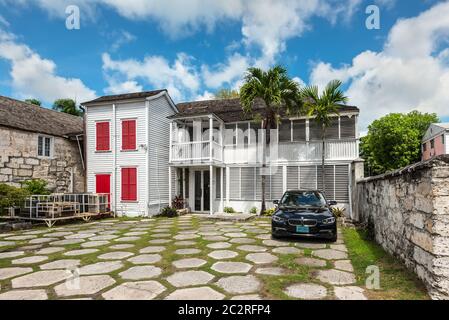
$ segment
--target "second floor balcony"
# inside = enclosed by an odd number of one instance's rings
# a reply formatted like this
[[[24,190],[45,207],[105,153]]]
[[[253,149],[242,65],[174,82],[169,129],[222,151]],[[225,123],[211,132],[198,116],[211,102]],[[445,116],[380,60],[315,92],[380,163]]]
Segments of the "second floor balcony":
[[[253,164],[262,163],[263,148],[266,135],[264,131],[260,129],[260,124],[252,122],[225,123],[212,115],[186,119],[176,119],[171,123],[170,146],[170,164],[192,164],[205,163],[212,164],[216,163],[225,164]],[[298,121],[292,120],[285,121],[275,129],[269,132],[270,142],[265,148],[266,163],[311,162],[319,161],[322,156],[322,141],[318,139],[320,135],[316,127],[309,120],[299,119]],[[357,158],[359,154],[359,143],[355,127],[355,119],[342,119],[338,117],[335,122],[335,126],[330,128],[326,137],[325,148],[325,160],[352,160]]]

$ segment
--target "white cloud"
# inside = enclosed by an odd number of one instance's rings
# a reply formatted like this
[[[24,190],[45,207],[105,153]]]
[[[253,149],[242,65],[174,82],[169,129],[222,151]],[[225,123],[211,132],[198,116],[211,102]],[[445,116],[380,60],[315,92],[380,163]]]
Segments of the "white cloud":
[[[214,94],[206,90],[201,94],[197,95],[194,99],[196,101],[198,101],[211,100],[215,98]]]
[[[359,106],[361,110],[361,120],[362,132],[374,119],[391,112],[405,112],[415,109],[425,112],[436,112],[441,116],[449,116],[449,73],[448,48],[441,48],[442,44],[446,44],[449,37],[449,2],[438,4],[414,18],[399,20],[391,29],[383,51],[379,52],[365,51],[356,56],[350,65],[335,67],[323,62],[316,64],[311,75],[310,82],[322,86],[331,79],[340,79],[348,84],[347,94],[350,98],[350,103]]]
[[[83,84],[80,79],[62,77],[56,74],[56,65],[52,60],[44,59],[25,44],[19,43],[15,35],[0,30],[0,58],[7,60],[11,63],[10,75],[12,79],[12,87],[21,98],[26,98],[33,97],[50,103],[59,98],[70,98],[75,99],[79,102],[95,98],[95,92]]]
[[[174,99],[180,99],[186,96],[195,95],[200,86],[200,78],[198,73],[191,63],[192,57],[180,52],[175,60],[171,65],[164,57],[158,56],[147,56],[141,61],[133,59],[119,60],[113,60],[109,54],[105,53],[102,56],[104,72],[108,73],[108,77],[117,79],[125,77],[127,81],[136,81],[140,80],[155,88],[166,88]],[[119,80],[115,80],[117,85]]]
[[[0,25],[4,25],[5,27],[9,27],[10,25],[10,24],[1,14],[0,16]]]
[[[227,59],[226,63],[213,66],[212,69],[209,66],[203,65],[202,70],[202,76],[206,85],[210,88],[219,88],[225,85],[229,86],[233,86],[234,82],[235,82],[241,79],[245,70],[249,67],[250,63],[248,58],[236,53]]]
[[[307,30],[311,28],[310,23],[311,18],[318,16],[334,23],[342,18],[346,22],[354,13],[360,4],[362,0],[271,0],[259,1],[237,0],[141,0],[28,0],[0,0],[2,2],[27,4],[31,1],[54,16],[65,17],[65,7],[70,4],[80,5],[83,21],[86,16],[95,20],[97,8],[106,6],[112,8],[120,15],[131,20],[153,20],[157,22],[164,33],[172,38],[176,38],[188,35],[199,30],[213,31],[217,24],[226,21],[239,21],[241,25],[242,41],[248,46],[255,46],[261,51],[257,62],[257,66],[266,67],[274,63],[276,56],[284,51],[288,40],[300,36]],[[377,0],[386,2],[393,0]]]
[[[113,51],[117,51],[118,49],[124,45],[132,42],[136,40],[136,36],[127,31],[121,30],[121,31],[112,35],[114,38],[114,40],[111,46],[111,50]]]
[[[109,86],[106,88],[104,90],[106,94],[121,94],[126,93],[139,92],[143,91],[143,87],[136,81],[124,81],[122,82],[112,77],[108,77],[107,81],[108,81]]]

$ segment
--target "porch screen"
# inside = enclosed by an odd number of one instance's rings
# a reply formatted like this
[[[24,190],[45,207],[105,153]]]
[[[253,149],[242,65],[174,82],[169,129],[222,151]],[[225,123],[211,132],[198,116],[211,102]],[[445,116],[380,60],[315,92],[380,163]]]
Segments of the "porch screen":
[[[302,120],[295,120],[292,122],[293,128],[293,141],[305,141],[306,139],[306,123],[304,119],[300,119]]]
[[[331,121],[330,125],[326,130],[326,139],[339,139],[339,124],[338,117],[334,117],[336,118],[332,118]]]
[[[278,127],[279,133],[279,142],[290,142],[291,140],[291,121],[289,120],[283,120],[282,123],[280,123]]]
[[[255,187],[256,193],[256,200],[261,200],[262,191],[261,182],[262,178],[261,173],[260,175],[261,170],[260,168],[256,168],[256,183]],[[266,176],[265,182],[266,180],[265,189],[265,199],[270,199],[270,177],[271,176],[267,175]]]
[[[340,122],[341,139],[355,138],[355,124],[356,116],[349,117],[347,116],[342,116]]]

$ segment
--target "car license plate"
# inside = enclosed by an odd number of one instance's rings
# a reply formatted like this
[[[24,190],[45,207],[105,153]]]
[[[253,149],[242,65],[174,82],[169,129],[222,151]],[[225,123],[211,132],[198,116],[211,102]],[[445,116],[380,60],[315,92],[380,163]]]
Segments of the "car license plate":
[[[307,226],[296,226],[296,232],[299,233],[309,233],[309,227]]]

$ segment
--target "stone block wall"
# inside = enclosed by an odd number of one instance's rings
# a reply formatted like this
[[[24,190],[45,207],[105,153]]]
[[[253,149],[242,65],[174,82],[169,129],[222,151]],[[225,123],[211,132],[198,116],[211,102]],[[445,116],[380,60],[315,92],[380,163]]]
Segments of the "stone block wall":
[[[403,261],[408,268],[416,273],[421,280],[425,283],[432,298],[437,299],[449,299],[449,156],[442,156],[401,169],[392,173],[360,180],[357,183],[357,199],[355,217],[357,221],[368,223],[369,227],[373,229],[376,241],[386,250]]]
[[[40,178],[48,181],[48,188],[54,192],[72,192],[77,193],[84,192],[84,171],[82,165],[80,153],[77,143],[68,139],[60,137],[54,137],[53,152],[53,158],[38,157],[38,134],[36,133],[13,129],[0,126],[0,183],[7,183],[11,185],[19,187],[21,182],[27,180]],[[73,190],[70,189],[73,183]]]

